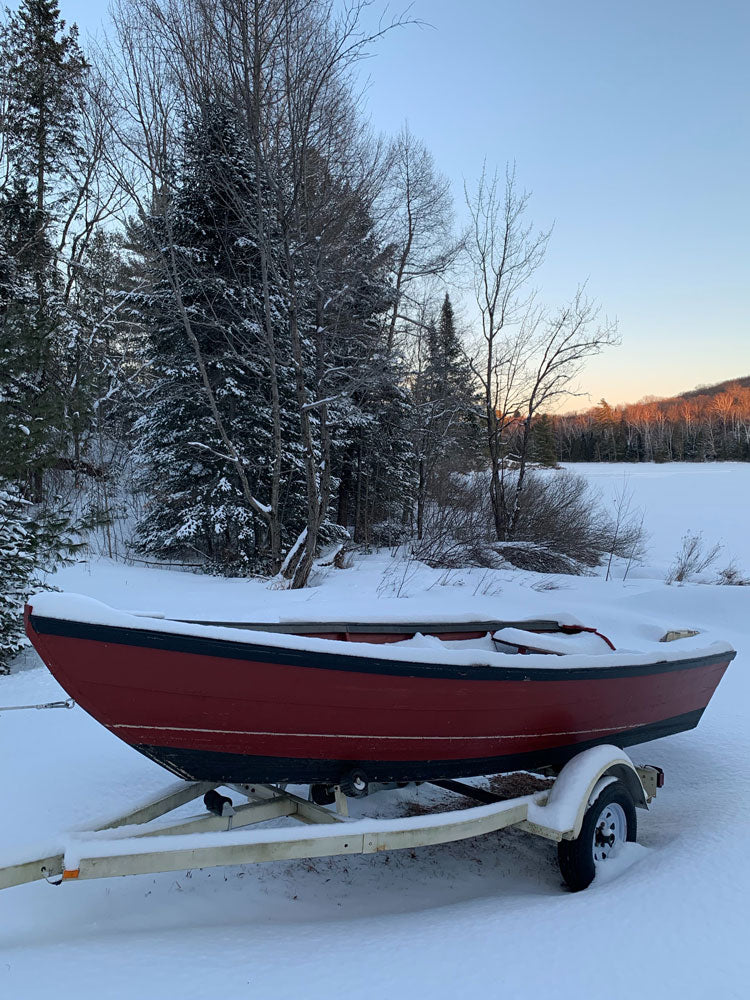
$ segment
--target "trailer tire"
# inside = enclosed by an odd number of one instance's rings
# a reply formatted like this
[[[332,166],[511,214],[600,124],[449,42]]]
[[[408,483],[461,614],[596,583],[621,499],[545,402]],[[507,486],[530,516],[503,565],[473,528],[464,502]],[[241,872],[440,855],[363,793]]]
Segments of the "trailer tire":
[[[369,792],[369,783],[366,775],[362,770],[354,769],[347,774],[340,782],[340,789],[346,797],[359,798],[366,797]]]
[[[329,805],[335,803],[335,792],[333,786],[326,784],[316,783],[310,785],[310,799],[315,804],[323,806]]]
[[[636,808],[633,797],[624,783],[618,780],[603,788],[595,800],[586,810],[579,836],[573,840],[561,840],[558,846],[558,863],[563,878],[571,891],[580,891],[588,887],[594,879],[598,864],[604,863],[614,845],[625,841],[635,842],[637,834]]]

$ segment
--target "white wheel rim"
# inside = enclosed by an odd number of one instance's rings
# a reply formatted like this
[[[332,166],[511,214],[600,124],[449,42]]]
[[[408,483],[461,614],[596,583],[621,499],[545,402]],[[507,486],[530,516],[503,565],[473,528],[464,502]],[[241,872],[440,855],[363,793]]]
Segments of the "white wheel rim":
[[[610,803],[604,807],[597,818],[594,831],[592,853],[595,864],[599,864],[607,860],[620,845],[626,842],[627,836],[627,819],[622,806],[617,803]]]

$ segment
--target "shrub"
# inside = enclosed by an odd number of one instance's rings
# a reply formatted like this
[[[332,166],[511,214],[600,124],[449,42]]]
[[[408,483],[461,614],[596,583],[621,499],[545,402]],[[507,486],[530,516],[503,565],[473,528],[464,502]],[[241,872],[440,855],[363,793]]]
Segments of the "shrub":
[[[726,586],[746,586],[750,585],[750,579],[745,576],[739,569],[733,561],[717,573],[716,584]]]
[[[718,543],[707,549],[702,533],[688,531],[683,537],[680,551],[676,555],[664,579],[667,584],[687,582],[704,572],[714,564],[720,553],[722,546]]]
[[[585,479],[567,470],[553,475],[529,475],[521,499],[521,505],[514,540],[532,542],[558,556],[562,555],[583,567],[591,568],[601,564],[603,556],[608,553],[625,558],[642,546],[643,530],[638,523],[621,524],[618,529]]]
[[[537,572],[579,574],[599,565],[606,554],[632,559],[640,554],[644,535],[641,523],[635,520],[616,524],[600,504],[583,477],[565,471],[552,474],[527,473],[512,540],[497,541],[489,494],[489,484],[486,475],[453,477],[438,496],[433,497],[426,511],[423,538],[412,545],[412,555],[434,567],[478,566],[495,569],[507,564]]]

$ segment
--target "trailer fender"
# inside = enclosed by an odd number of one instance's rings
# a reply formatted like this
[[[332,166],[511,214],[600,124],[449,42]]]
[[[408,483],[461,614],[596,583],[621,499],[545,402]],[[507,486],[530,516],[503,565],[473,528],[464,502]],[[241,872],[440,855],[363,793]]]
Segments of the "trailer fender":
[[[522,825],[525,830],[558,842],[563,839],[574,839],[579,835],[586,810],[604,787],[617,780],[623,781],[638,808],[647,808],[647,797],[634,765],[626,753],[620,748],[610,745],[601,745],[584,751],[573,758],[564,766],[548,794],[537,797],[529,806],[526,822]]]

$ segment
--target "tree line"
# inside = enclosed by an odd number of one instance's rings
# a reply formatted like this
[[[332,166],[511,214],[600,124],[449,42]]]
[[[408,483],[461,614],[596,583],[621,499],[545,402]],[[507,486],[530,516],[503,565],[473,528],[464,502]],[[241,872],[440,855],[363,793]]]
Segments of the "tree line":
[[[188,562],[215,572],[277,574],[292,587],[305,586],[321,546],[341,540],[375,545],[424,535],[426,513],[453,474],[487,469],[494,536],[507,541],[517,534],[537,416],[568,393],[587,358],[617,341],[617,331],[579,288],[562,307],[543,307],[533,286],[550,238],[528,221],[528,198],[512,171],[483,174],[466,192],[467,228],[457,229],[450,188],[424,144],[406,128],[393,138],[375,136],[367,124],[356,70],[386,32],[409,30],[408,18],[373,21],[369,0],[116,0],[106,41],[84,52],[77,30],[65,24],[57,0],[24,0],[0,21],[0,530],[6,566],[22,532],[38,566],[54,564],[75,545],[69,530],[130,519],[134,547],[149,558]],[[457,320],[450,294],[470,283],[474,289],[471,325]],[[11,608],[25,587],[0,581]]]
[[[634,404],[612,407],[603,399],[598,406],[578,414],[556,416],[553,420],[554,454],[558,461],[648,462],[689,461],[750,461],[750,387],[738,380],[721,386],[718,391],[700,390],[678,397],[666,399],[650,399]]]

